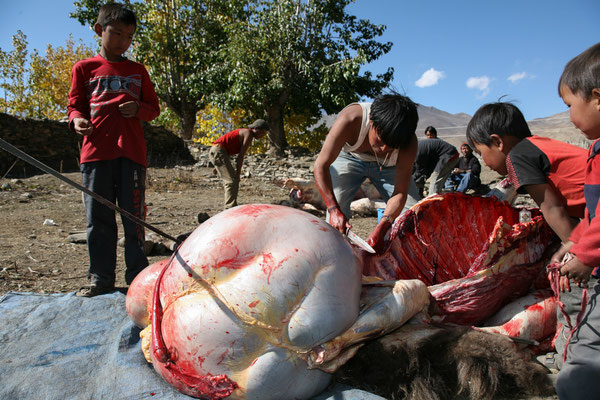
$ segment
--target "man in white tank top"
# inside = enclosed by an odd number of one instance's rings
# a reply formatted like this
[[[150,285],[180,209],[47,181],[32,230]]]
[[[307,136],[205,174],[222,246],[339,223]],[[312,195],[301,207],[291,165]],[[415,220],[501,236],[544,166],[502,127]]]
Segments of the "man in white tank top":
[[[387,203],[383,217],[366,240],[377,252],[381,252],[385,245],[384,238],[392,223],[405,207],[413,206],[419,199],[418,191],[411,177],[412,170],[417,150],[417,139],[415,133],[418,120],[417,106],[407,97],[395,93],[378,96],[373,103],[352,103],[342,110],[329,132],[314,167],[314,174],[317,186],[327,207],[329,224],[344,234],[350,226],[350,204],[363,181],[368,177]]]

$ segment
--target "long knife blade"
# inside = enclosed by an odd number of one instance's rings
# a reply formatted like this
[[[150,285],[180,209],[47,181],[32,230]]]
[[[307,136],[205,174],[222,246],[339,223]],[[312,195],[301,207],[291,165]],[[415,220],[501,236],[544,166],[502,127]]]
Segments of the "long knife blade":
[[[364,250],[370,253],[376,253],[374,249],[365,241],[359,236],[356,234],[350,229],[348,229],[346,233],[347,238],[354,244],[360,247]]]
[[[83,192],[89,195],[99,202],[124,216],[134,222],[147,228],[164,237],[173,241],[179,245],[181,241],[169,235],[132,214],[94,192],[79,184],[73,181],[47,165],[34,158],[0,138],[0,148],[23,160],[49,174],[57,178]]]

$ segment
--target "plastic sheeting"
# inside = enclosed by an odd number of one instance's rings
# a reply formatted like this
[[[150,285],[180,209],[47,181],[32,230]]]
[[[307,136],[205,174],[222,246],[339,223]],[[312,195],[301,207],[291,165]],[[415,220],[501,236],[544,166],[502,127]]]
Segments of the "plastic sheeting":
[[[0,298],[0,399],[191,399],[169,386],[145,360],[140,348],[139,329],[129,319],[125,310],[125,295],[119,292],[90,298],[78,298],[73,293],[48,295],[10,292]],[[362,391],[337,384],[313,400],[379,400],[384,398]]]

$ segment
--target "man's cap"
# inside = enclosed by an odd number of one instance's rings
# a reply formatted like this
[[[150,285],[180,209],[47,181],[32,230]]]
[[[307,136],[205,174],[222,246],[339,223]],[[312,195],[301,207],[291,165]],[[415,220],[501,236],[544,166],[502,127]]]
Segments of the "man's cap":
[[[248,126],[249,128],[253,128],[261,130],[267,130],[268,132],[269,128],[268,123],[264,120],[262,119],[258,119]]]

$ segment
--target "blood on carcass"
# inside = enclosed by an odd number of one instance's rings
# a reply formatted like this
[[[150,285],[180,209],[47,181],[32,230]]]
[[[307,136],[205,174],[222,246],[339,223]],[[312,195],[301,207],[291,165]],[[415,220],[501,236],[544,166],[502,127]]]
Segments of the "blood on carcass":
[[[268,205],[239,206],[223,212],[206,221],[192,233],[168,261],[146,268],[131,285],[127,298],[129,314],[138,325],[147,327],[142,333],[145,352],[164,379],[180,391],[192,396],[213,399],[225,398],[306,399],[314,396],[328,386],[331,376],[318,369],[310,369],[301,355],[343,333],[356,321],[360,310],[361,278],[362,265],[359,253],[332,227],[312,215],[288,207]],[[148,326],[149,314],[154,322]]]
[[[510,301],[526,294],[544,266],[544,251],[559,241],[544,220],[538,209],[530,209],[532,218],[529,222],[519,223],[519,209],[492,197],[488,198],[469,196],[459,193],[448,194],[428,197],[403,214],[394,224],[386,252],[382,255],[365,255],[363,273],[387,280],[404,279],[419,279],[426,283],[436,302],[439,321],[469,325],[483,322]]]
[[[503,334],[508,336],[534,340],[554,336],[557,322],[556,307],[556,301],[550,289],[543,289],[533,292],[514,301],[506,305],[492,317],[486,320],[485,325],[479,329],[489,332]]]

